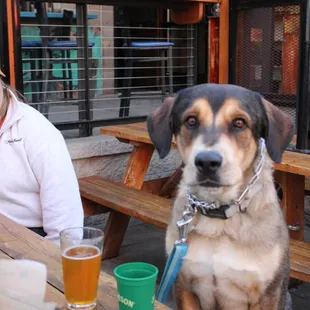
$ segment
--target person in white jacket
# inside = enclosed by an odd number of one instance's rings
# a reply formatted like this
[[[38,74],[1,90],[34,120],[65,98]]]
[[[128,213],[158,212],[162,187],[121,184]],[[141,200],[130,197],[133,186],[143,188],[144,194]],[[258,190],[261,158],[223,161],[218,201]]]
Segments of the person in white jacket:
[[[62,135],[45,117],[36,110],[28,105],[19,101],[13,91],[0,80],[0,213],[36,232],[59,245],[59,234],[61,230],[73,227],[83,227],[83,210],[76,176],[66,144]]]

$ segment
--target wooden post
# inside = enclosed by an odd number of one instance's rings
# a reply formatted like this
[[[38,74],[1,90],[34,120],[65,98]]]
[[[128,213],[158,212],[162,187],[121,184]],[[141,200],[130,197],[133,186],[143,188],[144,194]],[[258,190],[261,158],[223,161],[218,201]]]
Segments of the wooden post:
[[[123,178],[122,182],[127,186],[138,189],[141,189],[143,185],[145,176],[154,150],[154,146],[150,144],[142,144],[135,147],[132,152],[125,172]],[[131,217],[122,213],[114,211],[115,212],[111,212],[105,229],[105,237],[104,248],[102,256],[102,259],[112,258],[118,255],[119,251],[127,229]]]
[[[219,82],[220,84],[224,84],[228,83],[229,57],[229,0],[223,0],[221,4],[220,3],[219,32]]]

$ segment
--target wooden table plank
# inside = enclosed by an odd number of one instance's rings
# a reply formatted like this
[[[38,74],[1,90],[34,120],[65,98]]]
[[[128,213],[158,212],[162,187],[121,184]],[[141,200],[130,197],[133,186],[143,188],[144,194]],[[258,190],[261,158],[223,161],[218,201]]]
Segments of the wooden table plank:
[[[48,302],[52,302],[56,304],[57,308],[64,309],[66,309],[66,300],[64,295],[63,292],[60,291],[48,283],[47,284],[45,297],[45,301]]]
[[[60,291],[48,283],[47,282],[46,290],[45,301],[52,302],[56,303],[57,307],[60,307],[65,309],[66,302],[64,294]],[[0,250],[0,260],[3,259],[8,259],[12,260],[14,259],[4,252]]]
[[[307,243],[296,241],[291,239],[290,242],[290,260],[291,270],[290,272],[292,277],[294,277],[303,281],[309,282],[310,280],[310,244],[305,244]]]
[[[153,144],[148,134],[146,124],[144,123],[133,124],[112,126],[107,126],[100,129],[101,134],[112,136],[117,138],[140,143]],[[283,156],[282,163],[274,165],[275,169],[280,171],[289,172],[295,174],[303,175],[310,178],[310,155],[295,152],[285,151]],[[177,147],[175,140],[174,139],[172,143],[172,149]]]
[[[283,155],[282,163],[274,165],[275,169],[280,171],[289,172],[293,174],[304,175],[302,176],[310,177],[310,155],[295,152],[285,151]]]
[[[5,215],[0,214],[0,250],[13,259],[28,259],[37,261],[46,264],[47,268],[47,281],[49,285],[47,296],[47,301],[57,301],[59,302],[58,306],[63,306],[63,301],[60,295],[55,291],[63,292],[63,283],[62,274],[61,255],[60,248],[54,244],[4,216]],[[103,271],[101,271],[99,282],[97,310],[118,310],[118,305],[115,279]],[[156,309],[161,310],[170,309],[163,304],[156,304]]]
[[[107,126],[100,129],[100,133],[103,134],[115,137],[119,139],[120,139],[148,144],[153,144],[148,134],[146,126],[146,123],[137,123],[135,124],[121,125],[111,126]],[[176,143],[174,139],[172,142],[172,147],[176,149]]]

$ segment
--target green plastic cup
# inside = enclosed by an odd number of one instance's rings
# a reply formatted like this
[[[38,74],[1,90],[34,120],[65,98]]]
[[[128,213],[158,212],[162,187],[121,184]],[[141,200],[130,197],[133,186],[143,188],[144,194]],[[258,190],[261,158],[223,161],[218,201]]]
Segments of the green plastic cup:
[[[131,309],[136,310],[153,310],[155,303],[155,290],[157,277],[158,273],[158,269],[154,266],[150,264],[139,262],[135,262],[133,263],[129,263],[123,264],[119,266],[114,269],[114,274],[116,278],[117,282],[118,293],[119,309],[122,310],[127,310]]]

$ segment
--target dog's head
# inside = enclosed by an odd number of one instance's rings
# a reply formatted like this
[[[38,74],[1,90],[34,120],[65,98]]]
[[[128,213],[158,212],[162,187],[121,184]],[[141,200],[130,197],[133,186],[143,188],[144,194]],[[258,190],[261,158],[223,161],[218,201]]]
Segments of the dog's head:
[[[258,93],[236,86],[230,85],[204,84],[184,89],[174,98],[167,98],[162,105],[148,117],[147,122],[149,134],[161,158],[165,157],[169,152],[173,134],[175,136],[182,159],[185,165],[184,172],[184,180],[187,185],[197,184],[214,192],[221,193],[220,189],[234,186],[241,183],[245,175],[252,167],[257,154],[258,142],[260,137],[265,139],[269,155],[274,162],[281,162],[283,152],[293,137],[293,124],[289,117],[266,100]]]

